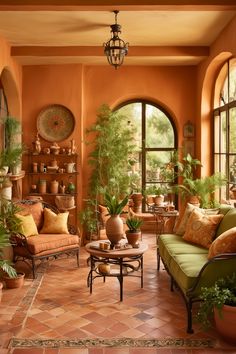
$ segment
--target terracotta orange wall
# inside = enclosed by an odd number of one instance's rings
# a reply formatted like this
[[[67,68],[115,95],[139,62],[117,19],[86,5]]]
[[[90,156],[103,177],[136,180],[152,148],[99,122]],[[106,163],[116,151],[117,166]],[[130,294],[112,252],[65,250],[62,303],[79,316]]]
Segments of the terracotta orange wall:
[[[170,114],[175,122],[178,135],[179,146],[182,146],[182,138],[183,126],[188,120],[195,121],[196,107],[196,67],[146,67],[142,66],[136,67],[123,66],[117,70],[108,65],[106,66],[88,66],[84,68],[84,106],[83,119],[88,127],[95,121],[97,109],[104,103],[108,103],[112,109],[122,102],[136,98],[143,98],[157,103],[164,107]],[[89,170],[86,163],[86,157],[89,150],[85,150],[85,157],[83,169],[83,181],[87,183],[89,175]],[[86,186],[84,186],[84,191],[86,191]]]
[[[23,69],[23,139],[26,145],[32,149],[32,142],[35,141],[35,137],[37,130],[37,117],[41,110],[52,104],[60,104],[65,106],[71,110],[76,120],[75,128],[73,133],[67,140],[62,143],[58,142],[60,146],[70,146],[70,140],[75,139],[80,157],[81,140],[82,108],[82,65],[76,65],[25,66]],[[24,181],[23,191],[26,195],[29,192],[26,178]],[[40,137],[42,147],[43,146],[49,146],[53,143],[46,142]],[[78,175],[79,185],[81,185],[81,175]]]
[[[196,116],[196,67],[132,67],[124,66],[117,70],[109,66],[56,65],[46,66],[27,66],[23,68],[23,124],[24,134],[23,138],[27,145],[31,147],[35,137],[36,131],[37,116],[42,109],[48,105],[58,103],[67,106],[74,114],[76,118],[76,127],[72,137],[75,138],[79,151],[81,160],[81,171],[79,183],[80,203],[87,193],[87,183],[89,176],[89,167],[87,163],[87,156],[90,148],[85,143],[85,129],[95,122],[97,109],[105,102],[113,108],[120,103],[133,98],[141,98],[150,100],[163,106],[172,116],[178,132],[179,146],[182,146],[182,138],[183,124],[188,120],[195,121]]]
[[[236,57],[236,16],[221,33],[210,48],[210,54],[208,58],[198,66],[198,72],[197,99],[197,118],[196,122],[197,128],[197,141],[206,143],[197,145],[197,155],[203,164],[202,174],[205,175],[212,173],[213,166],[212,153],[212,149],[213,137],[211,133],[212,131],[212,110],[214,106],[214,89],[215,81],[220,69],[225,61],[232,56]]]

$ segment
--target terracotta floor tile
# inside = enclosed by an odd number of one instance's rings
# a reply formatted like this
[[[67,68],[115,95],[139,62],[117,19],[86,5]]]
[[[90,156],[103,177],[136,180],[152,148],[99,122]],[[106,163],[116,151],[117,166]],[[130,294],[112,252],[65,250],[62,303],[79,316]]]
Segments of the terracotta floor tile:
[[[38,289],[32,279],[27,280],[23,288],[18,291],[13,289],[9,290],[4,289],[4,294],[0,307],[0,337],[1,349],[5,351],[12,337],[33,339],[94,338],[98,337],[105,338],[172,338],[170,337],[216,339],[216,348],[206,350],[193,350],[175,349],[151,348],[122,348],[122,354],[127,349],[129,354],[163,354],[186,354],[206,354],[216,352],[223,354],[225,349],[233,353],[233,348],[229,345],[218,339],[214,329],[208,332],[202,332],[198,325],[194,324],[195,333],[191,335],[186,333],[186,311],[184,302],[177,290],[170,292],[170,279],[163,267],[157,273],[156,262],[155,235],[143,235],[144,239],[149,241],[149,249],[144,258],[144,288],[140,289],[140,279],[127,276],[124,280],[124,302],[119,302],[119,281],[115,278],[107,278],[105,283],[100,279],[95,279],[93,286],[93,295],[89,294],[86,282],[89,269],[86,262],[88,255],[81,247],[81,264],[79,270],[75,265],[75,260],[71,258],[60,259],[50,262],[46,271],[42,277],[41,284]],[[52,352],[40,349],[26,349],[12,348],[11,353],[26,353],[34,354],[33,350],[38,350],[43,354],[56,354],[66,353],[73,354],[72,350],[79,354],[84,354],[80,348],[51,348]],[[87,354],[110,354],[109,349],[117,352],[117,348],[85,348]],[[38,291],[32,296],[34,288]]]

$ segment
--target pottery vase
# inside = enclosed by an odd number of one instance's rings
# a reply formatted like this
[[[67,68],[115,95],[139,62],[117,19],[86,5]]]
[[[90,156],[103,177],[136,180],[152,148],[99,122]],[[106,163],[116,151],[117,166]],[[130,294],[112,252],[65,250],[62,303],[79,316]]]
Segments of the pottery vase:
[[[132,208],[135,213],[141,213],[142,211],[142,201],[143,197],[141,193],[133,193],[131,197],[133,201],[133,205],[134,204]]]
[[[107,237],[111,243],[111,248],[114,248],[115,244],[116,246],[122,238],[124,233],[123,222],[119,215],[111,215],[109,219],[107,220],[106,225],[106,233]]]

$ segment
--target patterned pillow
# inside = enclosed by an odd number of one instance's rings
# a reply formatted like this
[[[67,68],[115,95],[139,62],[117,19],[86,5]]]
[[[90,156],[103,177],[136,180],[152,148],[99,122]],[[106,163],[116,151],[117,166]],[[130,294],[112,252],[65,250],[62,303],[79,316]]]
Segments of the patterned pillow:
[[[186,230],[187,223],[190,216],[193,210],[196,210],[202,213],[203,214],[211,215],[215,215],[219,213],[219,208],[209,209],[205,209],[197,207],[189,203],[188,202],[183,215],[178,221],[174,229],[174,232],[178,235],[179,235],[183,236]]]
[[[40,231],[41,234],[69,234],[67,223],[69,212],[67,212],[56,214],[54,212],[47,208],[45,208],[44,211],[44,223],[42,228]]]
[[[183,239],[190,242],[197,244],[206,248],[209,248],[212,242],[217,228],[224,215],[220,214],[216,215],[209,215],[203,214],[197,210],[193,210],[187,222],[185,234],[183,235]]]
[[[33,218],[32,214],[26,215],[15,214],[20,221],[20,233],[24,235],[26,237],[31,237],[29,236],[37,235],[38,233],[37,227]]]
[[[233,227],[223,233],[214,240],[209,249],[208,258],[209,259],[219,254],[226,253],[232,253],[236,252],[236,227]]]

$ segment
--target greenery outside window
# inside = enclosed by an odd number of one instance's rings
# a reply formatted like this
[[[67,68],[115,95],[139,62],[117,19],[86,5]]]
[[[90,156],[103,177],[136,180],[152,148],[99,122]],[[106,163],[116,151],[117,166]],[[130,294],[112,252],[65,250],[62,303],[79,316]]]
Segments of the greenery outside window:
[[[118,107],[119,112],[127,116],[129,120],[127,123],[135,127],[136,131],[135,141],[137,146],[136,151],[133,157],[133,167],[132,172],[139,176],[139,186],[141,191],[153,186],[157,188],[164,185],[168,186],[170,182],[170,176],[167,176],[163,167],[171,161],[173,155],[177,148],[177,138],[176,129],[172,119],[168,113],[161,107],[151,102],[142,100],[124,102],[122,106]]]
[[[232,58],[224,64],[220,72],[216,81],[214,112],[213,111],[214,125],[214,172],[219,172],[225,175],[228,182],[226,186],[221,188],[219,192],[219,199],[230,199],[234,202],[236,202],[236,193],[234,193],[234,187],[236,189],[236,59]]]

